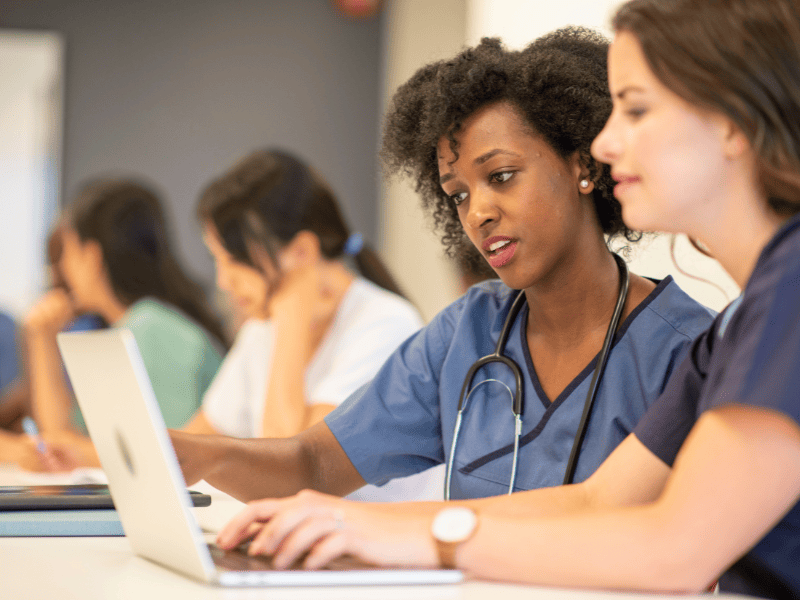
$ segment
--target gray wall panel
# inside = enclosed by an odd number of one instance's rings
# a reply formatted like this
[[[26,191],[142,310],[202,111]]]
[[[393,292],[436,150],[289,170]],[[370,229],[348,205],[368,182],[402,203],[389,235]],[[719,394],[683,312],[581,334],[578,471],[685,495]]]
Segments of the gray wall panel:
[[[158,183],[168,196],[180,253],[191,268],[210,283],[213,269],[199,237],[193,209],[199,192],[207,181],[245,152],[263,145],[281,145],[304,155],[327,178],[341,198],[350,224],[374,241],[378,211],[376,158],[380,83],[380,19],[358,21],[342,18],[326,0],[0,0],[0,27],[58,30],[66,36],[66,89],[63,193],[67,201],[83,178],[104,172],[139,173]]]

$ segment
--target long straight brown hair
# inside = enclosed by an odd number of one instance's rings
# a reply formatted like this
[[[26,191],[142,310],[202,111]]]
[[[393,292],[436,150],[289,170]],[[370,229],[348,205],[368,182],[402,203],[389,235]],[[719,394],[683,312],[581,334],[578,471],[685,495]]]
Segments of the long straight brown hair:
[[[632,0],[620,6],[613,19],[614,30],[630,32],[637,38],[651,70],[664,85],[691,104],[727,115],[748,138],[756,156],[759,178],[771,208],[778,214],[791,215],[800,212],[800,17],[795,0]]]
[[[100,245],[106,270],[114,293],[127,307],[146,297],[153,297],[178,308],[205,328],[224,347],[228,347],[221,322],[209,307],[203,288],[185,272],[174,255],[169,239],[166,219],[160,197],[147,185],[132,180],[102,179],[85,183],[67,213],[67,221],[83,241],[94,240]]]

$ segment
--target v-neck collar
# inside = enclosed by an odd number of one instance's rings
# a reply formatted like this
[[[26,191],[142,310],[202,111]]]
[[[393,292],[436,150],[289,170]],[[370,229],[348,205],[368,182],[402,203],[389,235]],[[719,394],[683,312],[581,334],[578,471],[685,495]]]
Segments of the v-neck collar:
[[[529,306],[526,301],[521,313],[520,341],[528,373],[537,396],[546,410],[552,405],[557,406],[564,402],[574,391],[593,371],[599,356],[599,351],[582,370],[562,391],[552,402],[547,396],[542,387],[532,360],[530,349],[528,345],[526,332],[529,313]],[[668,276],[659,282],[656,286],[640,304],[635,307],[618,328],[612,341],[612,349],[622,338],[634,320],[672,281],[672,276]]]

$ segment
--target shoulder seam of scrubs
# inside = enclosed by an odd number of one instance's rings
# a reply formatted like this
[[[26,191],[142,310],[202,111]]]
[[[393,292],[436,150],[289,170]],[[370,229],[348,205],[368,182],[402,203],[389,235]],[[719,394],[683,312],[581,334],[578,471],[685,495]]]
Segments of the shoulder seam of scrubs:
[[[648,308],[653,301],[673,282],[673,276],[669,275],[661,280],[656,286],[640,304],[636,306],[622,323],[617,332],[618,339],[622,337],[641,312]],[[674,324],[668,321],[657,311],[653,310],[654,313],[657,314],[675,328]],[[614,344],[619,340],[615,339]]]
[[[800,212],[785,222],[772,238],[762,250],[754,267],[753,272],[757,271],[762,263],[770,258],[774,250],[787,236],[791,235],[794,230],[800,227]],[[743,292],[747,289],[747,284]]]

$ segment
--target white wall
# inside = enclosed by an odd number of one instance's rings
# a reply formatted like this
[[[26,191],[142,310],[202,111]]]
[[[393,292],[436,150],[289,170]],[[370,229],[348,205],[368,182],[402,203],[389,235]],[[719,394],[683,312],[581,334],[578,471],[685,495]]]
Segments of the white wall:
[[[384,183],[380,227],[381,251],[389,267],[405,292],[420,310],[427,321],[461,294],[454,264],[443,255],[443,246],[431,230],[430,222],[423,214],[419,198],[408,181],[388,181]],[[466,31],[466,3],[462,0],[395,0],[387,3],[384,25],[384,64],[383,83],[384,109],[397,87],[410,78],[417,69],[430,62],[454,55],[463,48]]]
[[[521,48],[534,39],[557,28],[572,24],[590,27],[602,30],[607,35],[611,34],[608,26],[609,16],[620,0],[467,0],[467,41],[470,45],[475,44],[484,36],[499,37],[511,48]]]
[[[241,156],[257,148],[279,146],[299,154],[317,169],[334,190],[350,226],[374,244],[378,219],[375,124],[380,114],[381,22],[379,18],[355,19],[343,16],[330,0],[54,0],[16,1],[0,0],[0,26],[16,29],[59,32],[66,42],[63,182],[61,198],[69,204],[84,179],[108,175],[137,176],[152,182],[163,194],[175,251],[184,266],[204,284],[213,283],[213,264],[199,234],[195,208],[200,191]]]
[[[467,42],[475,45],[483,36],[498,36],[511,48],[521,48],[537,37],[554,29],[571,24],[596,28],[611,37],[610,18],[620,0],[467,0]],[[739,294],[739,289],[730,277],[722,269],[717,262],[702,255],[692,248],[688,241],[682,237],[677,238],[675,254],[677,265],[672,260],[669,249],[671,235],[650,236],[632,248],[630,265],[632,272],[661,279],[670,273],[685,291],[704,304],[718,310]],[[700,282],[696,277],[706,280]]]
[[[19,318],[40,293],[44,284],[44,243],[48,227],[57,209],[57,199],[61,167],[62,121],[62,39],[56,34],[37,32],[1,32],[0,37],[0,183],[0,225],[3,231],[0,241],[0,307]]]

